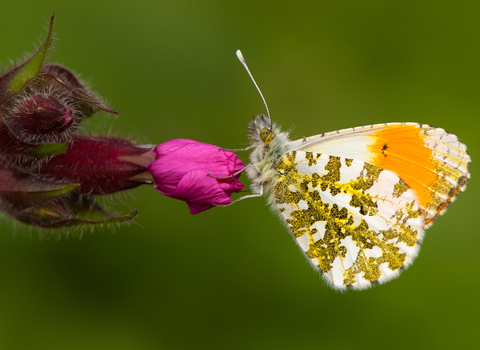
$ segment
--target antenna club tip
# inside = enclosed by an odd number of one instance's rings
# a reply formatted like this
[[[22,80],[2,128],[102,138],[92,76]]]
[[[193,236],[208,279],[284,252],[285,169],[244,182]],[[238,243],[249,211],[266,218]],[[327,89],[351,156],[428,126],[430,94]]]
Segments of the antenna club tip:
[[[262,99],[264,103],[268,116],[270,120],[270,128],[272,128],[272,123],[270,115],[267,104],[257,84],[250,71],[242,54],[240,50],[237,50],[236,53],[237,57],[244,67],[249,75],[254,84]]]
[[[242,53],[241,50],[237,50],[236,53],[237,58],[241,61],[244,61],[244,58]]]

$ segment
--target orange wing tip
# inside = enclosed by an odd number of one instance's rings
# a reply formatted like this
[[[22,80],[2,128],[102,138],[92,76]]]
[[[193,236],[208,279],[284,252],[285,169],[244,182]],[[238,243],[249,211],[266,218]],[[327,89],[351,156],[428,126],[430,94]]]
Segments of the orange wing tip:
[[[469,178],[468,170],[470,161],[466,146],[454,135],[447,132],[443,129],[425,125],[408,123],[388,126],[376,132],[372,135],[374,142],[368,147],[373,156],[373,164],[383,169],[393,171],[416,193],[426,227],[430,226],[446,209],[465,188]]]

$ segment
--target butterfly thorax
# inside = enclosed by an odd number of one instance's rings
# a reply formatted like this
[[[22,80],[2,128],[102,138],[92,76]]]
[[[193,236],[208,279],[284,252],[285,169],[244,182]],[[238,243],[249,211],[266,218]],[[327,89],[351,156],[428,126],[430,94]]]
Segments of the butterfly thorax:
[[[258,192],[262,186],[266,192],[271,190],[278,179],[280,175],[276,168],[276,164],[281,157],[287,150],[286,144],[289,142],[288,133],[280,131],[280,128],[273,124],[269,118],[263,115],[258,115],[248,124],[248,132],[250,140],[258,147],[250,154],[251,167],[247,169],[247,173],[253,182],[252,190]]]

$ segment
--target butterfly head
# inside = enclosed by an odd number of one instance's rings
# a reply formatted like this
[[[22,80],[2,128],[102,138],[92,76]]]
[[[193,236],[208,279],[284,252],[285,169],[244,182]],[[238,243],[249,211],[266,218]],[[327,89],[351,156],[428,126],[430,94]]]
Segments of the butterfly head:
[[[265,127],[261,129],[260,133],[260,137],[266,146],[267,145],[271,142],[274,137],[274,135],[271,129]]]
[[[288,133],[284,132],[281,132],[280,128],[271,122],[270,118],[264,115],[258,115],[248,124],[248,132],[250,140],[257,146],[257,152],[259,159],[263,159],[268,155],[274,155],[275,158],[285,152],[285,145],[289,142],[288,137]]]
[[[275,137],[275,132],[277,128],[276,126],[272,125],[270,120],[267,116],[263,115],[258,115],[249,123],[248,127],[248,131],[249,137],[253,143],[257,145],[260,149],[270,144]]]

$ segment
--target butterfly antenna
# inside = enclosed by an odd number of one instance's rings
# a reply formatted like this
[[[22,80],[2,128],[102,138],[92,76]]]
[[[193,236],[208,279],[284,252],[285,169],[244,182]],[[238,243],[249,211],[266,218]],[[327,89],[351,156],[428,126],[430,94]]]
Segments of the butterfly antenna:
[[[239,60],[242,64],[246,70],[254,84],[260,95],[263,101],[266,108],[267,114],[269,118],[270,122],[270,129],[272,129],[272,121],[266,101],[262,93],[248,67],[246,63],[245,59],[240,50],[236,50],[236,55]]]

